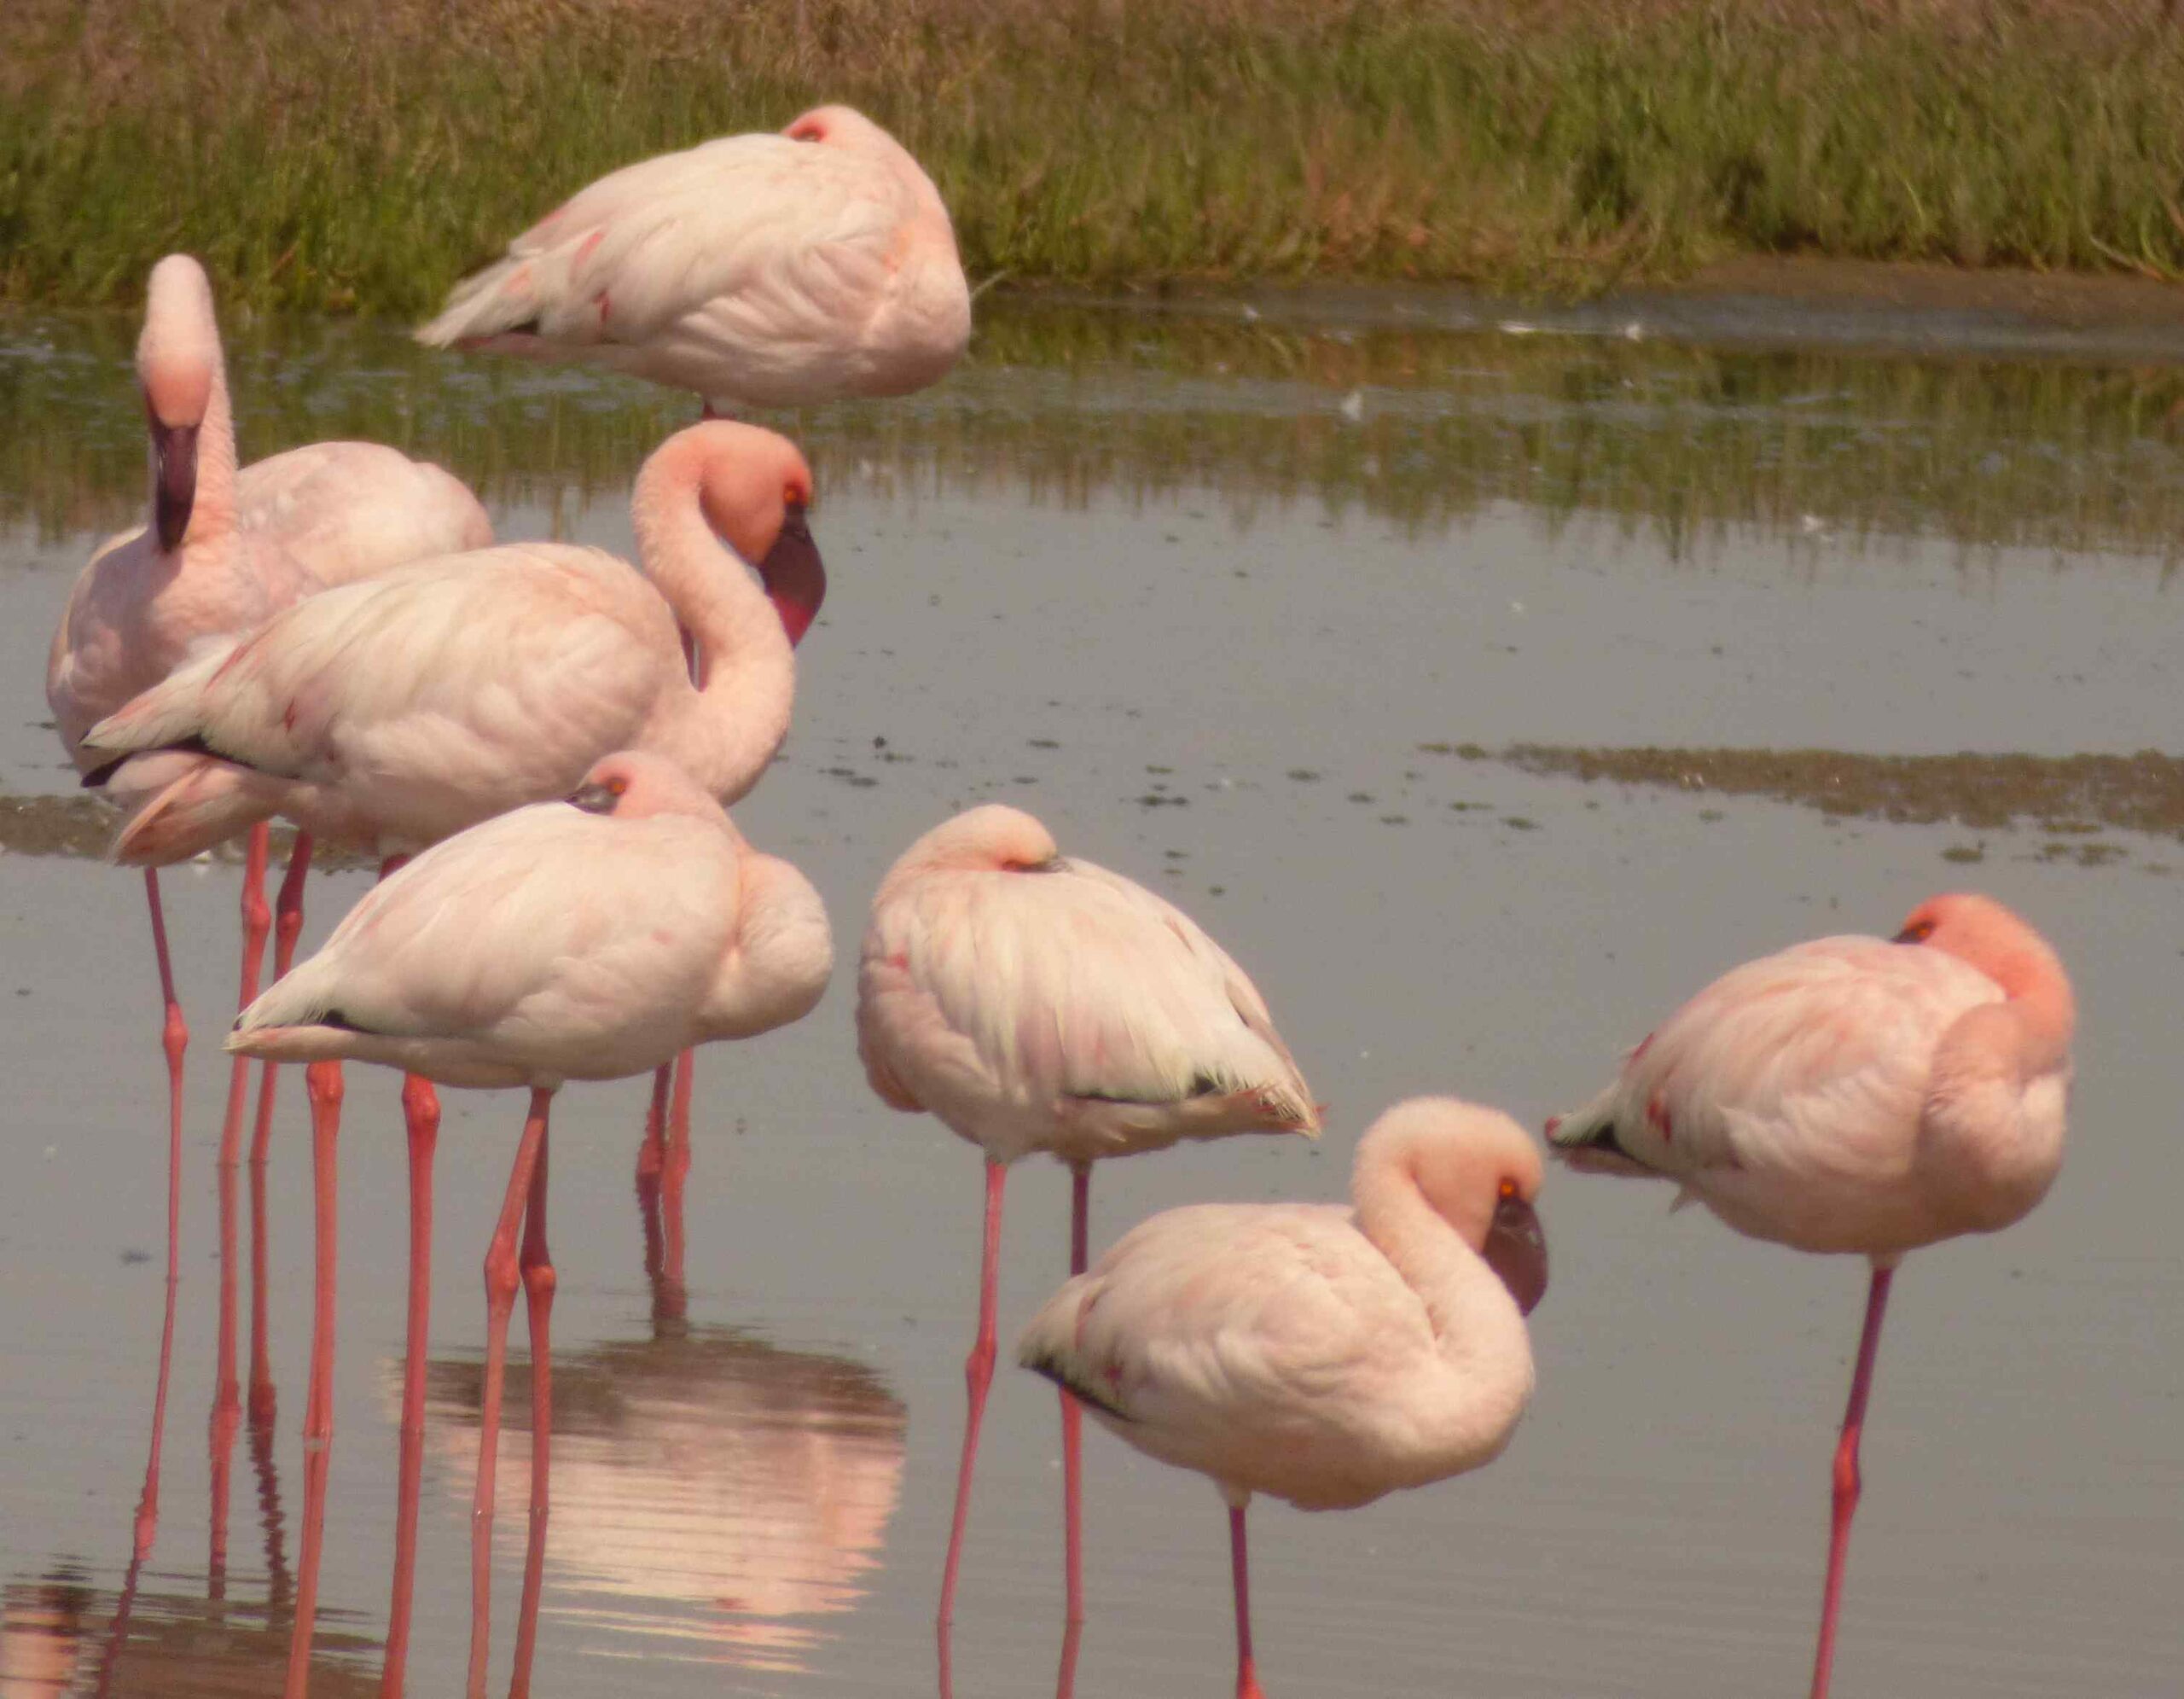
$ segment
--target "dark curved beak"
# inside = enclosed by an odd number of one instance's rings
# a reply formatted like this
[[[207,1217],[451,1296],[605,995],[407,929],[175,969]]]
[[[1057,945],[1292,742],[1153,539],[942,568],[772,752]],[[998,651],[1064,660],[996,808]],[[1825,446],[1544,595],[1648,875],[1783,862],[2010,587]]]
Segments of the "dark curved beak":
[[[601,815],[612,815],[619,800],[619,794],[604,783],[593,783],[582,787],[565,799],[570,805],[582,811]]]
[[[149,426],[155,458],[154,513],[156,531],[162,552],[171,553],[179,547],[188,529],[194,505],[197,479],[198,427],[168,427],[154,419]]]
[[[1911,946],[1923,942],[1923,935],[1918,934],[1912,928],[1908,928],[1892,937],[1890,940],[1891,944]]]
[[[806,510],[801,506],[788,507],[777,540],[758,565],[759,575],[780,615],[792,646],[800,640],[818,613],[826,591],[826,576],[822,559],[810,531]]]
[[[1484,1259],[1507,1286],[1523,1313],[1529,1315],[1544,1295],[1548,1282],[1547,1247],[1539,1218],[1530,1203],[1513,1196],[1501,1200],[1491,1222],[1482,1252]]]

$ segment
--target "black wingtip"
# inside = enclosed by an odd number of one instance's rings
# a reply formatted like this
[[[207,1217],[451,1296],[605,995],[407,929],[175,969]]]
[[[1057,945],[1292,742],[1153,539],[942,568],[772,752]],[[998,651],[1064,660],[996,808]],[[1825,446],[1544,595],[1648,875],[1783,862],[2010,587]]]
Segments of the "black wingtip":
[[[1044,1355],[1021,1359],[1021,1366],[1048,1379],[1071,1394],[1080,1402],[1097,1409],[1114,1419],[1126,1423],[1133,1420],[1129,1414],[1099,1392],[1070,1374],[1066,1364],[1057,1359]]]
[[[129,756],[124,755],[113,759],[85,772],[79,781],[80,787],[85,788],[102,788],[128,759]]]

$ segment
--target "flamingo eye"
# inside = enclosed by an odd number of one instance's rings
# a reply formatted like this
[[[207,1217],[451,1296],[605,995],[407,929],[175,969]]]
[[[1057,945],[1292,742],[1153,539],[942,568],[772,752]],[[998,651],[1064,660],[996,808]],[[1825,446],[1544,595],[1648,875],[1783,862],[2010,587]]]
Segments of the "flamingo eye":
[[[626,794],[628,788],[628,781],[624,777],[615,776],[605,781],[605,787],[610,794],[619,798]]]
[[[1500,1182],[1498,1191],[1500,1198],[1506,1201],[1516,1197],[1518,1189],[1514,1181],[1505,1178]]]
[[[1930,917],[1922,917],[1908,923],[1891,941],[1901,944],[1915,945],[1923,943],[1931,937],[1936,929],[1936,922]]]

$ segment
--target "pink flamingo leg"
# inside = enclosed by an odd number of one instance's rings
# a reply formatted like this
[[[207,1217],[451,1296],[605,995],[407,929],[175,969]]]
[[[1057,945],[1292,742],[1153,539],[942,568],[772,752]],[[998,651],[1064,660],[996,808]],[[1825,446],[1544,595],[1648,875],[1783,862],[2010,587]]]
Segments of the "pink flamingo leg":
[[[1237,1699],[1264,1699],[1256,1676],[1251,1638],[1245,1506],[1234,1504],[1229,1510],[1233,1578],[1238,1650]]]
[[[661,1172],[664,1163],[664,1141],[674,1068],[671,1062],[657,1069],[639,1153],[635,1183],[644,1240],[645,1272],[653,1291],[654,1319],[668,1318],[669,1297],[664,1287],[665,1252],[660,1210]]]
[[[148,1553],[156,1535],[159,1481],[178,1283],[178,1249],[181,1190],[183,1058],[189,1036],[174,986],[156,870],[145,870],[147,896],[165,1010],[161,1043],[168,1062],[170,1091],[166,1284],[164,1320],[146,1483],[136,1520],[135,1550],[140,1558]]]
[[[265,1172],[276,1092],[277,1063],[262,1063],[258,1100],[250,1153],[252,1214],[252,1351],[248,1409],[253,1427],[270,1427],[275,1415],[276,1396],[270,1366],[270,1340],[267,1296],[267,1220],[265,1207]],[[274,920],[274,979],[283,977],[292,965],[303,924],[302,895],[314,848],[310,833],[297,832],[284,878],[276,899]]]
[[[410,1250],[407,1327],[399,1454],[395,1568],[388,1630],[380,1690],[383,1699],[400,1699],[404,1688],[413,1600],[421,1471],[426,1369],[429,1330],[431,1244],[433,1227],[433,1171],[440,1115],[437,1095],[421,1077],[407,1076],[403,1094],[410,1156]]]
[[[484,1266],[488,1306],[488,1346],[481,1411],[479,1456],[473,1496],[472,1571],[473,1615],[467,1687],[468,1699],[483,1699],[490,1649],[490,1592],[495,1475],[508,1330],[520,1277],[517,1240],[547,1130],[551,1091],[535,1088],[502,1209]]]
[[[238,1010],[247,1006],[258,994],[271,914],[264,893],[270,827],[262,821],[253,827],[248,835],[241,905],[242,941]],[[241,1123],[247,1105],[249,1059],[237,1055],[232,1063],[218,1159],[222,1167],[233,1167],[240,1159]]]
[[[307,1691],[315,1623],[316,1598],[322,1551],[325,1505],[333,1428],[331,1381],[334,1355],[335,1273],[338,1260],[336,1189],[339,1124],[345,1089],[341,1065],[320,1061],[306,1067],[306,1080],[313,1121],[315,1264],[313,1332],[305,1423],[305,1512],[296,1603],[284,1688],[286,1699],[298,1699]]]
[[[537,1164],[532,1176],[520,1263],[526,1293],[531,1353],[532,1442],[529,1526],[510,1699],[528,1699],[543,1585],[543,1565],[549,1515],[549,1488],[552,1412],[549,1316],[557,1282],[546,1239],[549,1143],[542,1138]]]
[[[1071,1699],[1084,1611],[1083,1591],[1081,1445],[1083,1411],[1078,1401],[1065,1389],[1060,1393],[1063,1453],[1065,1533],[1066,1631],[1057,1682],[1057,1699]],[[1083,1273],[1088,1265],[1089,1163],[1072,1163],[1071,1275]]]
[[[694,1053],[686,1049],[676,1060],[661,1180],[662,1258],[660,1279],[656,1286],[656,1314],[662,1319],[680,1320],[686,1312],[684,1194],[690,1163],[690,1120],[694,1079]]]
[[[960,1558],[967,1516],[979,1429],[995,1360],[997,1271],[1006,1165],[989,1160],[985,1166],[985,1196],[978,1335],[965,1364],[968,1409],[937,1622],[943,1694],[950,1691],[950,1629]]]
[[[1894,1272],[1893,1266],[1876,1266],[1873,1270],[1867,1304],[1851,1389],[1833,1465],[1833,1523],[1821,1621],[1811,1690],[1811,1699],[1827,1699],[1832,1673],[1838,1609],[1851,1523],[1861,1493],[1859,1447],[1886,1302]]]
[[[208,1452],[211,1506],[207,1578],[208,1599],[224,1599],[234,1444],[240,1423],[241,1403],[236,1369],[237,1350],[236,1308],[237,1286],[236,1166],[226,1161],[217,1171],[219,1250],[218,1306],[214,1401],[209,1423]]]

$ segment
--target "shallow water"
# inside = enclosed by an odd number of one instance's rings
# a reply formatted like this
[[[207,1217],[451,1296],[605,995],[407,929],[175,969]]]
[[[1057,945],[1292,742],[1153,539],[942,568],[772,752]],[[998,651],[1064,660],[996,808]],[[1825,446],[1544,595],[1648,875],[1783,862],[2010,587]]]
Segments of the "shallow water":
[[[1420,1090],[1474,1095],[1536,1124],[1708,973],[1800,934],[1888,928],[1931,891],[1976,882],[2036,920],[2081,983],[2080,1080],[2062,1179],[2027,1222],[1914,1258],[1896,1283],[1853,1542],[1838,1690],[1939,1696],[2173,1693],[2184,1636],[2184,1167],[2174,1059],[2184,368],[1951,352],[1395,329],[1356,315],[1153,314],[996,303],[973,365],[925,399],[796,422],[813,455],[834,594],[804,649],[796,730],[779,768],[737,812],[826,893],[845,959],[880,871],[948,810],[1005,796],[1035,809],[1068,847],[1171,893],[1245,963],[1331,1106],[1323,1144],[1241,1140],[1123,1164],[1098,1176],[1095,1245],[1153,1209],[1212,1197],[1334,1196],[1357,1133],[1380,1106]],[[0,724],[0,990],[16,1110],[0,1193],[0,1695],[279,1690],[295,1605],[308,1323],[308,1149],[299,1087],[288,1082],[270,1171],[276,1417],[240,1427],[214,1553],[220,1109],[235,874],[207,866],[170,878],[192,1049],[183,1277],[156,1540],[116,1633],[148,1432],[161,1305],[163,1087],[137,882],[87,858],[35,684],[73,573],[140,500],[140,417],[115,321],[0,320],[0,654],[18,711]],[[687,1313],[663,1315],[630,1181],[644,1093],[578,1087],[556,1110],[553,1238],[560,1400],[537,1684],[541,1693],[922,1693],[961,1416],[979,1166],[970,1148],[870,1097],[854,1062],[848,973],[800,1027],[706,1053],[688,1200]],[[1864,1291],[1856,1265],[1795,1257],[1611,1181],[1554,1178],[1543,1213],[1555,1283],[1534,1319],[1538,1399],[1506,1458],[1477,1475],[1338,1517],[1253,1512],[1260,1663],[1277,1694],[1725,1695],[1798,1690],[1817,1609],[1829,1458]],[[686,408],[626,384],[448,360],[367,325],[236,327],[235,370],[248,455],[314,435],[372,433],[443,457],[485,492],[503,534],[627,541],[626,481]],[[392,1552],[406,1176],[394,1080],[353,1070],[343,1145],[340,1364],[314,1688],[375,1681]],[[1230,1651],[1225,1527],[1211,1490],[1088,1437],[1089,1620],[1078,1691],[1179,1696],[1227,1690]],[[521,1110],[508,1097],[448,1093],[412,1690],[461,1679],[482,1307],[479,1263]],[[963,1698],[1041,1690],[1060,1635],[1058,1424],[1048,1389],[1004,1369],[989,1418],[956,1632]],[[1004,1342],[1060,1276],[1067,1188],[1028,1164],[1010,1187]],[[523,1554],[529,1435],[512,1374],[495,1589],[497,1674],[511,1645]],[[363,888],[354,872],[315,881],[307,943]]]

